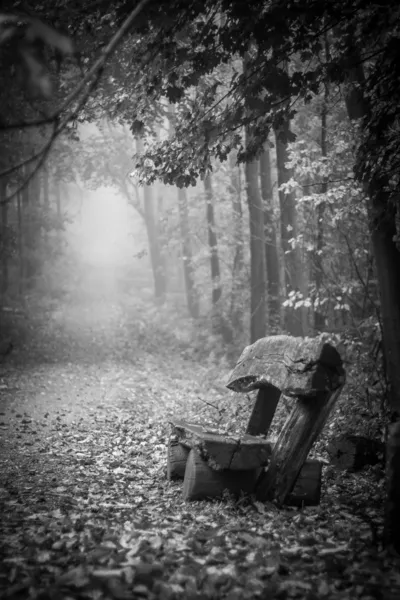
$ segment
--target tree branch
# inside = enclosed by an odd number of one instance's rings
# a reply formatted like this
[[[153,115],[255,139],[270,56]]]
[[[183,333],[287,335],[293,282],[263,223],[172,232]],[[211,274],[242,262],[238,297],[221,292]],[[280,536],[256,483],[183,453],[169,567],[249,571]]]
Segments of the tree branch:
[[[134,20],[144,7],[151,0],[141,0],[137,6],[132,11],[104,49],[102,49],[100,57],[95,62],[78,85],[72,91],[57,110],[53,111],[47,118],[29,121],[25,122],[22,127],[30,127],[48,124],[55,121],[70,105],[84,89],[89,83],[91,79],[99,73],[103,68],[106,61],[121,42],[123,38],[130,28]],[[7,125],[4,129],[22,128],[21,123]],[[3,176],[4,173],[0,173],[0,177]]]
[[[10,196],[3,199],[0,204],[4,204],[10,202],[29,182],[45,161],[49,152],[58,136],[65,128],[70,120],[75,118],[86,103],[91,93],[95,87],[101,75],[104,64],[107,59],[121,42],[124,36],[131,26],[135,18],[143,8],[150,0],[141,0],[127,18],[102,52],[101,56],[94,64],[80,83],[67,98],[62,105],[56,112],[53,117],[53,121],[55,125],[54,130],[50,138],[36,154],[14,166],[0,172],[0,178],[9,175],[25,165],[38,160],[35,168],[28,178],[17,191],[13,192]],[[58,126],[57,120],[62,111],[69,107],[86,86],[86,90],[75,108],[68,113]]]

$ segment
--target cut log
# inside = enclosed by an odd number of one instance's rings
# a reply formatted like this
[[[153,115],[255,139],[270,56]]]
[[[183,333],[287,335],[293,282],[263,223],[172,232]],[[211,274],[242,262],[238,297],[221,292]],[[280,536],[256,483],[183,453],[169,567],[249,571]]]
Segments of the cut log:
[[[267,386],[273,386],[279,390],[287,396],[300,396],[315,397],[318,392],[334,390],[342,385],[344,371],[340,354],[330,341],[327,333],[315,338],[304,338],[279,335],[259,339],[253,344],[245,348],[240,357],[228,380],[227,387],[235,391],[244,393]]]
[[[254,489],[259,473],[259,469],[247,470],[245,471],[217,470],[212,469],[202,458],[198,452],[191,450],[187,460],[183,486],[183,498],[186,500],[202,500],[208,498],[213,498],[221,496],[225,489],[235,495],[239,495],[241,491],[251,494]]]
[[[242,470],[252,470],[268,464],[271,453],[271,444],[264,439],[246,434],[241,437],[235,437],[216,429],[206,428],[199,425],[176,420],[172,422],[171,441],[178,442],[189,449],[195,449],[213,470],[221,470],[228,469],[237,471]]]
[[[183,479],[185,472],[187,459],[190,451],[190,449],[184,446],[176,441],[170,440],[168,444],[167,459],[167,477],[169,480],[174,479]]]
[[[220,497],[225,490],[237,496],[242,492],[249,494],[253,493],[255,488],[257,479],[260,473],[260,468],[249,471],[217,471],[211,468],[195,450],[191,450],[187,460],[183,488],[183,496],[185,500],[201,500]],[[293,490],[286,498],[284,503],[289,506],[297,506],[297,507],[318,505],[320,500],[322,464],[316,460],[307,460],[300,473]]]
[[[281,394],[280,390],[270,385],[262,387],[258,390],[256,399],[250,419],[247,428],[246,433],[250,435],[267,435],[277,407]]]
[[[384,460],[384,444],[378,440],[368,438],[361,436],[348,434],[344,434],[331,440],[328,446],[327,451],[329,455],[331,464],[340,469],[357,471],[368,465],[374,465]]]
[[[339,396],[344,383],[334,391],[318,391],[315,398],[300,397],[280,433],[273,449],[270,462],[265,472],[261,475],[257,485],[256,493],[259,500],[275,500],[278,505],[282,505],[285,499],[292,489],[309,453],[312,446],[321,432],[327,419]]]
[[[293,490],[286,497],[283,503],[287,505],[300,507],[307,506],[316,506],[320,504],[322,477],[322,463],[315,459],[307,459],[303,466],[297,479]]]

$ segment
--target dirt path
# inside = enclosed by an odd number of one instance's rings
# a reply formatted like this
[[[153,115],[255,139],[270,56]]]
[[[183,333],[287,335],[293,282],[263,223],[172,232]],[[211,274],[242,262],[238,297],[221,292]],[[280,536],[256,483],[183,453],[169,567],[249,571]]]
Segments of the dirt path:
[[[184,360],[177,348],[167,348],[163,340],[149,338],[127,321],[119,308],[100,304],[55,312],[49,316],[21,348],[17,348],[0,370],[0,425],[1,429],[0,482],[0,591],[2,597],[51,599],[90,598],[208,599],[299,598],[391,598],[381,594],[399,583],[393,579],[391,564],[372,547],[370,527],[328,498],[319,509],[281,510],[247,501],[183,503],[180,484],[166,481],[167,417],[176,414],[183,417],[199,407],[198,396],[217,404],[221,393],[211,385],[204,368]]]

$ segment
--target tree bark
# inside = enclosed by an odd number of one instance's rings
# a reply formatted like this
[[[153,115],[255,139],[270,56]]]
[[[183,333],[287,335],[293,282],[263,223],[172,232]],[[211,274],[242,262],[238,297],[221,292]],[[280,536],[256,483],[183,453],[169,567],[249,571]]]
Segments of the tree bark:
[[[167,255],[167,241],[164,229],[164,204],[163,191],[160,185],[157,189],[157,205],[156,209],[157,231],[157,237],[159,242],[160,250],[160,262],[164,276],[165,294],[167,294],[168,288],[168,278]]]
[[[199,299],[195,284],[192,250],[190,233],[188,203],[186,188],[178,188],[178,204],[179,220],[181,243],[184,280],[187,303],[189,313],[192,318],[197,319],[200,315],[200,310]],[[170,134],[172,137],[175,127],[175,121],[174,106],[170,105],[168,111]]]
[[[22,295],[24,287],[24,262],[23,239],[23,233],[22,210],[22,193],[19,191],[17,194],[17,216],[18,230],[17,234],[18,244],[19,273],[19,294]]]
[[[23,222],[24,268],[24,281],[27,287],[31,287],[33,284],[32,278],[34,274],[33,256],[34,242],[34,224],[32,200],[32,193],[33,187],[31,182],[22,189],[22,210],[24,217]],[[25,178],[28,174],[28,171],[25,167],[23,170],[23,175]]]
[[[268,311],[270,331],[281,331],[280,288],[278,247],[274,217],[273,202],[273,191],[271,173],[271,164],[269,144],[267,140],[259,160],[261,191],[263,203],[264,215],[265,249],[266,268],[267,274],[268,304]]]
[[[236,155],[232,152],[229,158],[231,182],[232,200],[233,235],[234,247],[235,248],[234,253],[233,276],[234,276],[242,271],[244,259],[243,258],[243,216],[241,200],[240,172],[240,168],[236,163]]]
[[[321,294],[323,279],[323,262],[322,255],[324,244],[324,223],[325,201],[320,201],[316,208],[316,233],[315,248],[313,260],[313,276],[315,288],[315,299],[321,300]],[[326,99],[324,99],[321,114],[321,157],[327,157],[327,112]],[[317,334],[323,331],[325,324],[325,318],[319,308],[319,302],[318,307],[314,312],[314,331]],[[324,196],[328,190],[328,185],[327,181],[323,181],[320,192]]]
[[[44,228],[43,237],[46,241],[48,237],[49,221],[48,221],[50,216],[49,213],[50,202],[49,195],[49,177],[48,170],[46,165],[44,165],[41,173],[42,177],[42,190],[44,219],[44,223],[43,230]]]
[[[56,178],[55,185],[55,198],[56,212],[58,223],[58,225],[61,231],[62,216],[61,205],[61,186],[60,181]]]
[[[144,211],[147,234],[149,245],[149,249],[154,281],[154,295],[157,301],[162,303],[165,301],[166,291],[166,282],[163,262],[161,257],[161,253],[155,216],[154,195],[151,186],[145,185],[144,188]]]
[[[244,251],[243,228],[243,217],[241,197],[241,192],[240,167],[236,162],[236,153],[232,151],[229,157],[230,175],[230,187],[232,207],[232,238],[234,251],[234,255],[232,267],[232,277],[230,307],[229,313],[233,331],[239,334],[243,333],[243,314],[241,297],[244,290]]]
[[[246,189],[249,213],[250,243],[250,260],[251,264],[250,285],[251,289],[250,316],[250,343],[254,343],[256,340],[265,336],[267,328],[267,279],[265,255],[265,243],[264,222],[263,203],[261,195],[259,180],[259,163],[257,158],[254,158],[245,164]],[[250,146],[252,130],[249,124],[245,129],[245,140],[246,148]],[[245,75],[250,54],[246,54],[243,63],[243,69]]]
[[[385,521],[385,537],[388,545],[393,545],[400,554],[400,529],[399,525],[400,507],[400,494],[399,490],[400,470],[399,432],[400,428],[400,263],[400,254],[396,246],[396,208],[392,199],[387,191],[388,187],[384,177],[375,176],[371,179],[362,181],[368,200],[369,225],[380,293],[383,343],[388,382],[390,383],[389,399],[393,422],[389,429],[387,444],[387,466],[386,470],[387,494]],[[348,69],[345,98],[348,115],[351,120],[356,119],[361,121],[361,126],[369,113],[369,106],[363,95],[365,80],[361,61],[357,60],[357,56],[353,56],[351,62],[359,66]]]
[[[395,244],[396,232],[396,208],[387,191],[386,181],[376,176],[371,180],[362,182],[368,198],[369,225],[380,293],[383,338],[388,378],[391,384],[390,397],[390,402],[394,420],[400,419],[400,271],[400,254]],[[349,86],[345,97],[348,115],[350,119],[362,119],[368,115],[369,109],[362,95],[362,90],[365,82],[362,65],[348,73],[348,82]]]
[[[267,329],[266,282],[265,247],[263,206],[259,187],[258,168],[258,161],[255,159],[245,164],[245,168],[247,196],[250,222],[250,249],[251,271],[251,304],[250,327],[250,338],[252,344],[258,339],[264,337]]]
[[[286,295],[291,291],[297,292],[301,289],[300,280],[300,276],[302,267],[298,249],[292,247],[290,240],[296,237],[297,233],[297,225],[295,196],[294,192],[286,192],[279,189],[279,195],[281,214],[281,233],[282,245],[285,257]],[[290,123],[286,119],[279,130],[275,128],[278,180],[279,188],[291,179],[292,175],[291,171],[285,166],[288,161],[288,136],[290,132]],[[295,311],[292,307],[285,310],[285,327],[290,334],[299,336],[303,336],[302,315],[300,311]]]
[[[0,247],[1,255],[2,275],[1,288],[3,293],[7,292],[9,279],[8,272],[9,241],[8,228],[8,203],[4,202],[6,195],[6,189],[7,187],[6,180],[0,178],[0,191],[1,213],[1,242]]]
[[[400,453],[400,420],[389,426],[388,438],[386,456],[386,498],[385,513],[386,517],[385,522],[385,539],[388,546],[392,544],[396,552],[400,554],[400,479],[399,475]]]
[[[321,292],[323,281],[323,260],[322,256],[324,245],[324,219],[326,204],[323,199],[316,207],[317,229],[313,266],[313,270],[315,289],[315,296],[320,300]],[[327,127],[328,107],[329,87],[327,82],[325,82],[324,93],[321,112],[321,135],[320,139],[321,155],[323,159],[327,159]],[[314,330],[317,334],[323,331],[325,326],[325,316],[320,312],[318,304],[318,309],[314,311]],[[328,181],[326,176],[324,176],[321,186],[320,192],[322,196],[326,196],[328,189]],[[327,62],[329,59],[329,48],[326,34],[325,39],[325,55]]]
[[[148,242],[151,265],[153,274],[154,286],[154,295],[156,300],[161,303],[165,302],[166,290],[166,282],[163,261],[162,262],[160,243],[158,237],[158,228],[155,215],[155,201],[152,186],[143,185],[144,193],[144,217]],[[140,153],[143,149],[142,141],[138,138],[137,141],[137,152]]]
[[[211,278],[212,286],[212,304],[215,307],[221,297],[222,293],[220,274],[220,270],[215,221],[213,199],[213,192],[212,188],[211,175],[208,173],[204,180],[204,184],[206,200],[206,216],[208,235],[208,242],[210,257]]]
[[[194,270],[193,263],[191,242],[190,235],[187,193],[185,188],[178,188],[178,201],[180,228],[183,266],[184,278],[188,309],[191,317],[196,319],[200,316],[199,300],[197,291],[195,285]]]

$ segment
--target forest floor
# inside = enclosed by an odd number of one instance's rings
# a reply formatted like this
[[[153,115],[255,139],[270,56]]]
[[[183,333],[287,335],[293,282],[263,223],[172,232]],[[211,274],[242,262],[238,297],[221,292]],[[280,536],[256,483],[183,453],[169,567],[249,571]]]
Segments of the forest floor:
[[[320,507],[278,510],[248,498],[186,503],[182,499],[182,484],[166,479],[166,453],[170,416],[191,417],[206,402],[217,404],[225,393],[215,374],[154,334],[148,338],[136,322],[119,307],[100,303],[53,309],[33,325],[23,338],[14,340],[14,351],[0,363],[0,594],[1,598],[53,600],[70,599],[232,599],[394,599],[400,597],[399,559],[381,549],[379,539],[382,521],[381,495],[370,499],[375,486],[362,475],[344,475],[335,480],[324,478],[323,496]],[[371,506],[376,519],[366,518],[354,506]],[[354,490],[360,491],[354,503]]]

